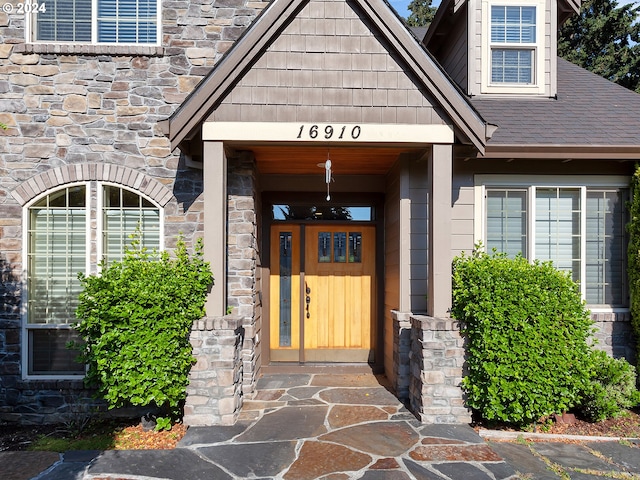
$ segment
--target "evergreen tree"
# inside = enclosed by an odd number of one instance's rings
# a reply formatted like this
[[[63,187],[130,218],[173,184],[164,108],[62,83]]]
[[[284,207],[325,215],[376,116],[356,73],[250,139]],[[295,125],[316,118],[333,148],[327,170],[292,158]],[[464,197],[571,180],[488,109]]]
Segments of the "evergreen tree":
[[[640,6],[632,4],[618,6],[617,0],[583,0],[580,15],[571,18],[559,29],[558,54],[569,61],[623,86],[640,93],[640,22]]]
[[[413,27],[427,26],[433,19],[437,8],[431,6],[433,0],[412,0],[407,8],[412,12],[407,19],[407,25]]]
[[[627,226],[627,231],[629,235],[628,254],[628,261],[627,270],[631,303],[630,307],[631,313],[631,322],[637,341],[637,351],[640,355],[640,166],[636,165],[635,172],[631,180],[631,198],[629,205],[630,220]]]

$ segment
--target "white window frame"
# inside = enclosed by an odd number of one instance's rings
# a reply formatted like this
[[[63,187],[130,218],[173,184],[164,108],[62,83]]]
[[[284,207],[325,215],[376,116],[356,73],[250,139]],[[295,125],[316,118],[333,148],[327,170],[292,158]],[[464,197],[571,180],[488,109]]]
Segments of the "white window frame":
[[[162,42],[162,0],[156,0],[157,4],[156,11],[156,23],[157,27],[156,36],[156,42],[152,43],[120,42],[98,42],[98,0],[91,0],[91,42],[69,41],[57,41],[41,40],[36,38],[36,22],[37,12],[25,15],[25,25],[26,43],[67,44],[77,45],[78,44],[104,45],[127,46],[161,46]],[[41,2],[46,4],[45,1]]]
[[[508,94],[545,94],[545,61],[546,39],[545,17],[546,5],[544,0],[520,0],[515,3],[511,3],[507,0],[483,0],[481,13],[482,19],[481,44],[481,93]],[[536,44],[491,44],[491,9],[494,6],[536,7]],[[532,83],[528,84],[493,83],[491,79],[492,67],[491,62],[493,47],[506,49],[533,50]]]
[[[580,261],[580,279],[586,278],[586,205],[587,189],[609,188],[614,189],[628,189],[630,184],[630,177],[622,176],[579,175],[563,176],[533,175],[488,175],[480,174],[474,176],[474,244],[481,243],[486,249],[486,196],[487,188],[500,188],[527,189],[527,243],[528,257],[532,262],[535,257],[535,235],[530,233],[535,232],[535,193],[537,188],[579,189],[581,198],[580,247],[581,256]],[[591,312],[608,312],[621,313],[630,311],[628,307],[613,307],[605,305],[589,305]],[[582,298],[586,298],[586,282],[580,282],[580,286]]]
[[[24,205],[22,214],[23,236],[22,258],[24,259],[22,277],[21,340],[22,380],[76,380],[84,378],[84,374],[29,374],[28,368],[29,356],[29,330],[58,328],[63,329],[70,329],[72,324],[56,324],[56,328],[43,324],[34,324],[28,323],[28,286],[27,282],[28,268],[30,212],[31,207],[45,197],[63,189],[79,186],[85,186],[86,190],[86,257],[84,274],[97,273],[103,254],[103,247],[102,232],[104,227],[102,218],[103,196],[103,186],[107,185],[128,190],[151,202],[159,210],[159,252],[165,249],[164,227],[164,208],[148,196],[139,191],[124,185],[109,182],[93,181],[84,181],[80,182],[73,182],[50,189],[40,194]],[[90,225],[97,225],[96,230],[92,229]],[[92,263],[92,259],[98,260]]]

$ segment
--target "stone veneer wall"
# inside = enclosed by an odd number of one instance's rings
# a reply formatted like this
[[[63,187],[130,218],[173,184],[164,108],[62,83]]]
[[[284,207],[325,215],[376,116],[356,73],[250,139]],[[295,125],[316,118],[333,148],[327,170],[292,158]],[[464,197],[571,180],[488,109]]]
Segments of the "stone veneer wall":
[[[233,313],[243,317],[244,341],[242,352],[243,365],[242,388],[245,395],[252,393],[255,389],[256,377],[260,364],[261,311],[260,282],[257,276],[259,252],[257,216],[259,211],[257,185],[257,173],[255,161],[252,154],[241,152],[237,158],[228,158],[228,234],[227,294],[228,304]]]
[[[0,121],[9,127],[0,131],[0,313],[0,420],[57,421],[66,412],[70,412],[76,399],[87,397],[80,381],[44,380],[23,380],[21,366],[22,353],[21,303],[24,263],[22,255],[24,227],[22,220],[23,206],[14,194],[30,180],[57,169],[88,164],[127,168],[163,185],[173,196],[164,206],[165,246],[172,248],[180,231],[189,245],[203,234],[202,171],[187,167],[177,151],[173,152],[157,122],[167,119],[268,3],[248,0],[163,0],[162,5],[162,46],[120,46],[65,44],[26,44],[25,15],[0,13]],[[53,175],[51,183],[37,182],[36,195],[63,185],[67,181]],[[91,272],[95,271],[97,253],[92,246]],[[44,412],[39,420],[36,412]]]
[[[411,350],[410,367],[411,371],[410,388],[410,409],[423,423],[469,423],[471,419],[471,411],[464,406],[463,392],[460,386],[463,376],[465,357],[465,342],[460,333],[459,322],[454,319],[411,315]]]
[[[197,362],[191,369],[183,420],[185,424],[192,426],[221,425],[231,425],[235,423],[243,401],[242,391],[244,330],[242,326],[243,317],[239,315],[228,315],[223,317],[207,317],[194,323],[191,333],[190,339]]]

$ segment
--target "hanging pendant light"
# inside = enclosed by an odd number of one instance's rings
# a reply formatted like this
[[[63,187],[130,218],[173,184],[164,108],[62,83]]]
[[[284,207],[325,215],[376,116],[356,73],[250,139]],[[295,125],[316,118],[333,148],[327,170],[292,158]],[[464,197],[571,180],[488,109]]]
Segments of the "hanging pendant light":
[[[327,160],[323,163],[318,163],[317,166],[325,168],[325,182],[327,186],[327,192],[326,201],[331,201],[330,192],[330,182],[333,180],[332,175],[332,163],[330,157],[330,152],[328,149],[327,154]]]

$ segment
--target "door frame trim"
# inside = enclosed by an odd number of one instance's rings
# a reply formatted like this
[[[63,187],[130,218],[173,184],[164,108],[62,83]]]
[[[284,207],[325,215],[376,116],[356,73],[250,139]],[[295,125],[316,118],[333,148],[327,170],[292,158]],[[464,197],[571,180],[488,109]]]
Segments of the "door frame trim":
[[[273,224],[280,223],[272,220],[271,208],[273,204],[291,203],[298,204],[332,205],[369,206],[374,207],[375,217],[373,221],[367,222],[341,221],[323,221],[322,223],[337,225],[341,224],[358,225],[356,224],[371,225],[375,227],[375,246],[376,264],[375,268],[376,282],[376,290],[373,294],[377,296],[375,315],[376,336],[373,348],[375,352],[375,361],[370,365],[374,371],[383,371],[384,367],[384,254],[384,214],[385,198],[383,193],[345,193],[337,192],[331,196],[331,201],[327,202],[325,198],[326,192],[267,192],[262,192],[261,201],[262,206],[261,213],[262,224],[261,233],[261,247],[262,319],[261,362],[263,366],[271,364],[270,351],[270,292],[271,260],[270,256],[271,228]],[[300,286],[302,295],[304,291],[304,259],[302,257]],[[321,223],[310,221],[286,221],[286,223],[310,224],[315,225]],[[303,341],[304,328],[301,324],[300,334]],[[299,361],[294,363],[300,365],[307,364]],[[301,302],[301,309],[304,309],[304,302]],[[305,232],[303,227],[300,232]]]

